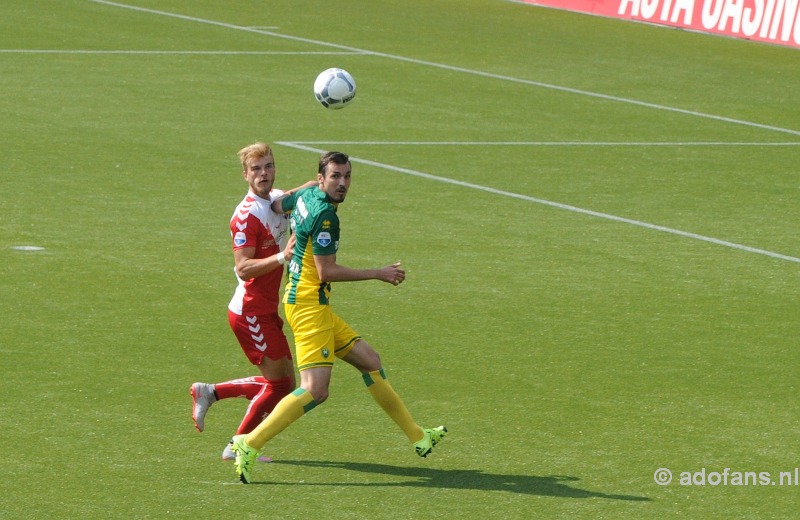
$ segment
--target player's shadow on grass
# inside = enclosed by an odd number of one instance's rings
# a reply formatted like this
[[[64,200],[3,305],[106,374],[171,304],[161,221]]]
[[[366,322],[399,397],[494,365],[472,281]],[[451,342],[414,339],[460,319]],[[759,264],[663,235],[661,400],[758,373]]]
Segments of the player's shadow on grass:
[[[286,460],[273,462],[273,464],[281,464],[339,469],[359,472],[407,477],[413,479],[400,482],[369,482],[365,483],[345,482],[305,483],[305,485],[412,487],[430,487],[492,491],[506,491],[514,493],[569,498],[599,498],[632,501],[651,501],[648,497],[602,493],[575,488],[570,485],[578,481],[578,477],[566,476],[507,475],[487,473],[477,470],[448,470],[351,462],[311,461]]]

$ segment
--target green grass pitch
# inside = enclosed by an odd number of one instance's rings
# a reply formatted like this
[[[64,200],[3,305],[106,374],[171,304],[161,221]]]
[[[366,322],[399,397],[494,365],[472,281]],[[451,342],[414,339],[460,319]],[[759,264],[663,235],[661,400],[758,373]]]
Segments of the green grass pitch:
[[[0,518],[582,518],[794,518],[800,486],[777,478],[799,466],[800,260],[800,69],[796,50],[538,8],[501,0],[316,1],[6,0],[0,18],[0,354],[2,442]],[[234,286],[227,222],[245,189],[235,153],[255,139],[275,143],[279,186],[289,187],[313,178],[318,150],[339,149],[354,157],[354,186],[340,211],[343,223],[342,263],[359,268],[403,261],[408,279],[400,288],[374,282],[334,286],[335,309],[380,350],[388,376],[420,423],[449,426],[450,435],[429,459],[417,459],[402,434],[371,400],[356,372],[343,364],[334,371],[330,399],[267,446],[274,464],[258,466],[252,486],[241,485],[219,455],[245,409],[243,399],[214,405],[202,435],[191,426],[189,384],[253,375],[228,326],[225,309]],[[359,85],[356,100],[342,111],[324,110],[310,91],[317,73],[333,65],[351,71]],[[776,485],[733,485],[733,472],[770,473]],[[681,474],[703,473],[707,485],[681,485]],[[672,483],[658,486],[653,476],[660,467],[672,470]]]

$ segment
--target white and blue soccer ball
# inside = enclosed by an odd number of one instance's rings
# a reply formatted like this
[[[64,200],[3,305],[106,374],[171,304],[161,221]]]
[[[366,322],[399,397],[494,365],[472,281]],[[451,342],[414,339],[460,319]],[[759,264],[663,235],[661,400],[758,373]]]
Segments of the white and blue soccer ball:
[[[318,75],[314,83],[314,93],[317,100],[323,107],[333,109],[340,109],[344,107],[354,99],[356,92],[356,84],[352,75],[345,70],[340,68],[329,68]]]

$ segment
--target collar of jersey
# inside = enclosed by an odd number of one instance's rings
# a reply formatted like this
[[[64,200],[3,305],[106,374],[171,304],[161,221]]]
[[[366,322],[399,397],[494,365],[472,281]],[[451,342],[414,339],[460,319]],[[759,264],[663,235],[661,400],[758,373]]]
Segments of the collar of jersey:
[[[328,197],[327,193],[322,190],[318,187],[312,187],[312,192],[315,197],[330,204],[335,208],[337,207],[337,204]]]
[[[273,197],[272,195],[275,190],[274,189],[270,191],[270,195],[269,199],[266,199],[254,193],[252,190],[248,190],[248,195],[253,198],[256,199],[263,201],[269,204],[273,202]]]

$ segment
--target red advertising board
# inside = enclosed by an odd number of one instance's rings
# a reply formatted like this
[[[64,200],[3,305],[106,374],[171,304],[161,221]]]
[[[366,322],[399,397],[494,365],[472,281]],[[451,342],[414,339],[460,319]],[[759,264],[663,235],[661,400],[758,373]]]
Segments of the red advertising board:
[[[616,18],[628,19],[763,42],[800,48],[800,0],[518,0],[526,3]]]

